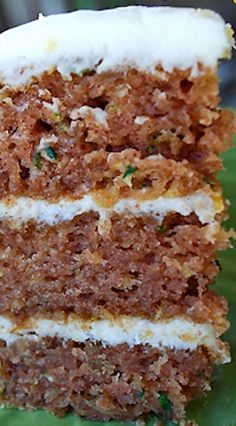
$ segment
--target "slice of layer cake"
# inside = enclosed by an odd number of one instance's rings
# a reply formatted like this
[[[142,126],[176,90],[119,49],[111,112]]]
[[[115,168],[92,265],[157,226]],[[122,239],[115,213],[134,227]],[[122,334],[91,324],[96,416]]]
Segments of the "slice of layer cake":
[[[136,419],[151,412],[164,423],[175,425],[183,418],[187,401],[209,389],[212,365],[230,361],[228,346],[219,337],[228,327],[226,301],[210,287],[219,271],[216,251],[228,248],[231,235],[222,229],[221,222],[226,216],[226,207],[216,173],[223,166],[219,154],[230,146],[235,124],[232,113],[219,108],[217,61],[230,55],[233,30],[214,12],[190,9],[130,7],[99,12],[81,11],[65,15],[51,16],[6,32],[0,36],[1,120],[0,187],[0,400],[5,406],[44,408],[60,415],[70,410],[93,419]]]

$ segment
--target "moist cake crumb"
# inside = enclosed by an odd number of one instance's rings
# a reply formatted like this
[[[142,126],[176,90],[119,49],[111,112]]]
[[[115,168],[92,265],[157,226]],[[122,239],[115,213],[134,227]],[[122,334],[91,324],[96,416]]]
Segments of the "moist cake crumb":
[[[72,411],[81,416],[96,420],[114,419],[145,422],[149,417],[164,424],[183,425],[187,403],[210,390],[212,367],[230,361],[228,345],[220,337],[228,327],[226,300],[214,291],[214,281],[221,268],[217,253],[229,247],[234,231],[224,231],[222,223],[227,216],[227,207],[216,174],[223,166],[220,154],[231,146],[236,123],[233,113],[220,107],[217,61],[229,56],[233,41],[230,27],[215,13],[198,9],[138,6],[97,12],[80,11],[70,14],[47,17],[0,35],[0,136],[1,140],[0,165],[0,403],[7,407],[47,410],[60,416]]]

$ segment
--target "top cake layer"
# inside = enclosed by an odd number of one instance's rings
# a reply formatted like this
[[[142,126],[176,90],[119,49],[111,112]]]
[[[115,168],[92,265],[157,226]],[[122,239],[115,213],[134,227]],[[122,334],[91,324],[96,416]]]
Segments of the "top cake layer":
[[[99,73],[105,71],[130,67],[153,73],[159,64],[165,71],[170,71],[174,68],[185,69],[191,68],[193,76],[199,73],[199,62],[208,68],[216,65],[218,59],[229,56],[233,42],[233,32],[229,24],[225,24],[221,17],[212,11],[206,10],[186,8],[152,7],[136,6],[132,7],[101,11],[80,11],[67,14],[46,17],[40,16],[38,20],[22,26],[7,31],[0,36],[0,79],[11,86],[18,86],[25,83],[30,77],[40,74],[44,71],[55,68],[65,76],[69,76],[72,72],[80,73],[88,69],[95,69]]]

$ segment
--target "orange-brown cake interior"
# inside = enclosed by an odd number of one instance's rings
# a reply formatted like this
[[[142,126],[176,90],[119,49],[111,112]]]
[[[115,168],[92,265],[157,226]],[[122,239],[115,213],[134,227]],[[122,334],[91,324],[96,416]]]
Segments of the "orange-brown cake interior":
[[[193,176],[182,183],[183,191],[190,190],[199,185],[199,179],[211,179],[215,172],[223,166],[218,154],[229,147],[234,129],[232,112],[218,109],[218,85],[215,72],[210,69],[203,69],[201,74],[195,78],[191,77],[190,72],[175,70],[172,74],[159,69],[153,77],[147,73],[131,70],[126,73],[113,72],[98,74],[92,72],[79,76],[73,75],[72,80],[65,80],[58,72],[46,73],[29,85],[17,89],[1,88],[1,117],[0,189],[1,198],[9,194],[22,195],[52,199],[62,196],[76,197],[88,190],[105,188],[125,169],[125,165],[135,157],[142,159],[158,154],[178,162],[187,168],[192,170]],[[159,180],[165,185],[169,183],[170,177],[168,171],[175,167],[177,175],[181,172],[181,165],[170,161],[162,164]],[[115,167],[113,157],[108,155],[114,152],[124,153],[133,148],[122,168]],[[148,184],[153,178],[144,173],[138,180],[137,185]],[[102,122],[97,121],[93,111],[97,108],[106,115]],[[78,111],[85,106],[91,108],[86,113]],[[144,163],[138,167],[146,168]]]
[[[109,230],[100,234],[98,230],[99,216],[95,213],[86,213],[75,218],[52,226],[30,222],[19,228],[11,222],[3,221],[0,225],[0,243],[2,256],[0,260],[1,280],[1,294],[0,314],[12,313],[21,319],[39,312],[43,314],[62,310],[67,313],[73,312],[86,317],[101,316],[107,311],[113,314],[126,314],[150,317],[155,316],[156,312],[161,309],[162,315],[168,317],[184,314],[197,321],[204,322],[217,317],[211,306],[218,312],[224,311],[224,303],[208,290],[208,286],[213,283],[220,266],[217,260],[217,251],[226,247],[229,243],[229,235],[218,226],[212,231],[212,225],[201,225],[195,214],[185,218],[177,214],[168,215],[161,226],[157,224],[156,219],[146,216],[138,218],[126,216],[113,215],[109,223]]]

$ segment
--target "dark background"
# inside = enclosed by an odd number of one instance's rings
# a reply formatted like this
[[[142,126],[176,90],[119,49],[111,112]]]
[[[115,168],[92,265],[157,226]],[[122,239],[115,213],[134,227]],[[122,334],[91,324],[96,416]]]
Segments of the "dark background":
[[[125,1],[103,0],[0,0],[0,31],[26,22],[35,19],[40,11],[45,15],[56,13],[60,13],[73,10],[80,8],[85,8],[102,9],[112,7],[132,5],[138,4],[143,5],[161,5],[183,7],[195,7],[208,8],[216,11],[222,15],[226,21],[231,23],[236,31],[236,5],[233,0],[175,0],[139,1]],[[236,52],[234,52],[232,62],[224,61],[220,67],[221,89],[222,104],[236,108]]]

